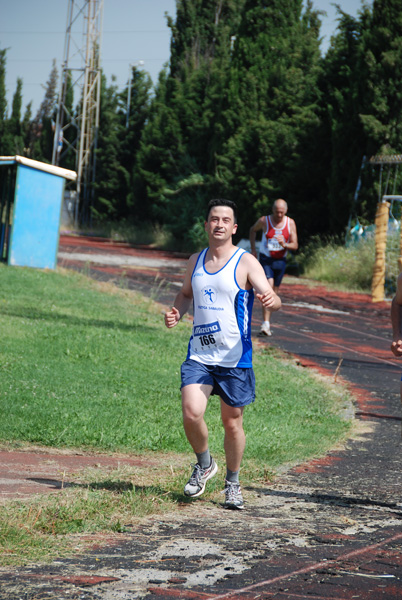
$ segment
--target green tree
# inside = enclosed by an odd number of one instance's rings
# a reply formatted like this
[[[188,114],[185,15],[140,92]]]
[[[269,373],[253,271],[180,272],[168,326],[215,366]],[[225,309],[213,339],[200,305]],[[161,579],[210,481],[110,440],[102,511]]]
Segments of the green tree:
[[[338,8],[339,22],[337,34],[332,37],[331,44],[324,61],[324,70],[323,87],[326,106],[327,137],[329,150],[328,201],[329,229],[336,234],[342,231],[348,221],[353,205],[353,199],[362,159],[366,151],[366,142],[360,117],[362,107],[361,74],[359,70],[359,60],[362,25],[360,20],[352,17]],[[367,13],[363,20],[366,21]]]
[[[138,160],[139,173],[143,179],[146,196],[146,205],[153,217],[169,227],[178,243],[189,246],[199,234],[199,213],[203,213],[210,194],[215,187],[215,153],[221,142],[221,130],[220,126],[230,61],[231,39],[235,33],[244,0],[179,0],[177,4],[176,20],[169,18],[168,23],[172,31],[170,70],[160,76],[148,123],[144,131]]]
[[[22,131],[23,141],[23,155],[26,157],[29,149],[30,133],[31,129],[32,111],[32,100],[26,107],[21,127]]]
[[[152,81],[148,73],[133,66],[131,69],[129,86],[119,95],[119,111],[120,121],[124,126],[120,128],[119,134],[120,150],[119,154],[120,162],[120,167],[124,170],[125,176],[122,183],[116,208],[118,218],[128,218],[138,220],[144,216],[144,209],[142,199],[142,187],[137,168],[137,159],[143,131],[149,117],[151,98]]]
[[[31,158],[51,163],[52,158],[54,131],[54,124],[57,105],[57,88],[58,72],[55,59],[54,58],[49,78],[45,87],[45,94],[35,118],[32,122],[31,131],[31,135],[29,153]]]
[[[21,114],[22,106],[22,87],[23,83],[21,78],[17,78],[17,83],[16,90],[13,97],[11,116],[8,123],[8,137],[10,138],[11,152],[9,153],[21,155],[24,153],[24,141],[22,125],[22,118]]]
[[[328,197],[331,230],[335,232],[343,231],[350,216],[359,216],[371,223],[374,218],[379,190],[376,181],[378,173],[367,167],[362,173],[363,181],[358,206],[354,202],[355,191],[363,159],[367,160],[374,154],[399,153],[402,128],[402,15],[399,2],[394,0],[375,0],[372,7],[363,6],[357,19],[353,18],[338,8],[339,20],[338,33],[331,39],[331,45],[324,62],[325,70],[325,96],[327,100],[328,130],[331,152]]]
[[[364,131],[370,143],[375,150],[388,148],[392,151],[400,151],[400,142],[402,135],[402,15],[401,4],[396,0],[374,0],[372,11],[367,10],[363,15],[361,27],[361,45],[358,68],[361,70],[360,87],[362,91],[362,104],[363,110],[361,116]]]
[[[358,69],[359,94],[361,99],[360,120],[364,137],[364,153],[368,158],[374,154],[400,154],[402,133],[402,12],[400,3],[396,0],[374,0],[372,10],[367,9],[362,13]],[[366,168],[361,205],[361,212],[369,221],[373,222],[378,196],[386,190],[380,190],[377,182],[373,181],[372,173]],[[401,177],[398,184],[402,183]],[[388,193],[393,192],[388,188]],[[384,180],[388,179],[386,174]]]
[[[319,17],[308,2],[306,10],[302,13],[302,0],[284,2],[277,0],[247,0],[244,9],[233,53],[228,94],[228,106],[225,112],[225,130],[229,134],[218,157],[217,176],[221,182],[224,195],[238,202],[241,217],[239,231],[241,235],[247,235],[249,226],[261,212],[268,212],[275,197],[283,197],[290,203],[292,215],[299,221],[306,210],[312,215],[311,206],[319,207],[322,192],[319,178],[315,166],[315,139],[320,136],[322,125],[319,82],[321,71],[321,59],[319,49]]]
[[[136,161],[143,129],[148,118],[152,82],[148,74],[143,71],[132,67],[130,86],[119,93],[116,85],[107,86],[106,78],[102,78],[101,106],[99,134],[96,155],[96,168],[95,201],[93,208],[93,214],[97,220],[107,219],[112,220],[137,219],[144,211],[142,199],[137,192],[138,180]]]
[[[142,209],[140,215],[141,220],[155,218],[160,222],[165,223],[170,223],[169,207],[163,194],[169,180],[179,176],[179,165],[182,161],[184,150],[180,125],[176,111],[166,100],[166,93],[167,79],[165,73],[161,73],[150,112],[148,122],[143,132],[137,162],[138,173],[143,183]],[[140,189],[140,181],[136,181],[137,194]]]
[[[94,201],[92,205],[92,214],[96,221],[109,220],[114,221],[120,216],[118,207],[120,202],[121,190],[127,187],[127,173],[121,165],[120,158],[121,149],[120,145],[121,133],[124,126],[122,118],[118,113],[119,109],[119,93],[113,77],[111,86],[107,85],[106,78],[102,75],[101,96],[101,105],[99,135],[96,153],[96,178],[94,186]]]
[[[7,155],[6,135],[7,133],[7,106],[6,87],[5,83],[6,71],[6,57],[7,49],[0,49],[0,155]]]

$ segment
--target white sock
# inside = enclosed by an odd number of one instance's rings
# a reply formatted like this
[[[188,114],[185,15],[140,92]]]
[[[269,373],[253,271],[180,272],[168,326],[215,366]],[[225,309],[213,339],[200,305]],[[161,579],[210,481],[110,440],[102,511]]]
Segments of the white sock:
[[[265,321],[264,320],[263,325],[268,327],[269,329],[270,327],[270,323],[269,321]]]

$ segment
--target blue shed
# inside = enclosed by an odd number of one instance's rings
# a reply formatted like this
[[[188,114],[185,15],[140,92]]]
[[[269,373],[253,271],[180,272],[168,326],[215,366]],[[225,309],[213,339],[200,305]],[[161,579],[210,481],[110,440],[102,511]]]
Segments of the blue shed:
[[[66,180],[76,181],[77,176],[76,172],[23,157],[19,156],[0,157],[0,260],[14,266],[23,266],[54,269],[57,263],[57,258],[61,210]]]

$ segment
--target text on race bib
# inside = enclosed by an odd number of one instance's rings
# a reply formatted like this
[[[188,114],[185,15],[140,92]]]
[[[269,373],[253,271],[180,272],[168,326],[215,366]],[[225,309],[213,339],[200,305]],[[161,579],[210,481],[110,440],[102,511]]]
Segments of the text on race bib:
[[[282,251],[283,249],[283,247],[281,246],[276,238],[269,238],[267,244],[269,252],[270,251]]]
[[[220,345],[223,345],[223,337],[221,327],[219,321],[214,321],[216,322],[195,326],[193,330],[193,350],[198,353],[208,351]]]

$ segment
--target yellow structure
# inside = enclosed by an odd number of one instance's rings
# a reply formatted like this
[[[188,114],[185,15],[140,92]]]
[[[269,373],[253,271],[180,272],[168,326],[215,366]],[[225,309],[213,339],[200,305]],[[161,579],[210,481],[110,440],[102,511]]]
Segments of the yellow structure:
[[[384,296],[385,276],[387,232],[389,216],[390,202],[382,202],[377,205],[377,209],[375,219],[376,232],[375,241],[375,261],[372,282],[372,302],[380,302],[384,300]],[[399,260],[402,265],[401,257]]]

